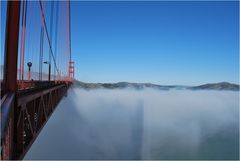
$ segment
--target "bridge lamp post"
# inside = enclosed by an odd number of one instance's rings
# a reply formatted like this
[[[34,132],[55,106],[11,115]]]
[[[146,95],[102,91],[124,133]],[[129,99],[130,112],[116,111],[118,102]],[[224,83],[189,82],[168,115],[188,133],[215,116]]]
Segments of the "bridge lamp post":
[[[31,71],[32,63],[30,62],[27,63],[28,69],[28,80],[32,79],[31,78]]]
[[[49,61],[46,61],[42,63],[50,65],[49,66],[48,79],[49,82],[51,79],[51,65]]]

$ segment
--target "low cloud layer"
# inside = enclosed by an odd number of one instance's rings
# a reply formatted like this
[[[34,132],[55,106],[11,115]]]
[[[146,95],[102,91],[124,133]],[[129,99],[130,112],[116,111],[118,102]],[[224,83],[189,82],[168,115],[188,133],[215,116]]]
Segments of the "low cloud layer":
[[[239,151],[238,143],[239,141],[239,115],[238,92],[222,91],[202,91],[176,90],[164,91],[149,89],[139,91],[127,89],[121,90],[93,90],[87,91],[77,88],[69,90],[67,97],[61,102],[56,110],[25,157],[25,159],[238,159]]]

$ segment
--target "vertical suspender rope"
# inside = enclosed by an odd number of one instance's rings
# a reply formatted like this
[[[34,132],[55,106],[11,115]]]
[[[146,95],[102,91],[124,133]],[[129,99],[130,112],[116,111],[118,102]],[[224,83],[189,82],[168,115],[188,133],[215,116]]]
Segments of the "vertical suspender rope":
[[[68,36],[68,19],[67,21],[68,16],[68,1],[65,6],[67,8],[65,8],[67,12],[66,12],[67,14],[64,14],[64,23],[65,21],[64,25],[65,29],[64,27],[64,34],[65,32],[64,36],[66,36],[64,40],[66,41],[64,41],[65,49],[64,56],[65,60],[69,60],[67,58],[68,54],[69,56],[68,49],[69,44],[68,41],[69,41]],[[63,72],[63,79],[65,79],[66,70],[67,68],[67,63],[68,65],[67,61],[64,63]]]
[[[22,20],[21,25],[21,30],[20,45],[20,63],[19,74],[19,78],[17,79],[21,80],[22,74],[21,75],[22,69],[22,50],[23,46],[22,48],[23,44],[22,46],[23,42],[23,23],[24,15],[23,17],[25,10],[25,1],[23,1],[22,4],[21,10],[22,8],[21,13],[21,17],[22,15],[21,20]]]
[[[46,3],[44,0],[43,4],[43,6],[40,0],[39,2],[41,7],[40,15],[41,17],[41,29],[40,44],[40,55],[39,70],[39,79],[42,80],[42,70],[43,56],[44,40],[44,28],[46,24],[45,25],[44,21],[45,23],[44,18],[42,15],[44,15],[45,3]]]
[[[40,10],[41,8],[41,14],[43,26],[43,28],[46,33],[46,37],[51,51],[51,54],[53,58],[54,64],[56,67],[57,69],[56,63],[55,56],[54,58],[52,47],[50,42],[50,38],[48,32],[46,23],[45,18],[44,11],[43,10],[43,6],[41,0],[39,0]]]
[[[69,57],[69,61],[67,62],[68,72],[68,81],[70,81],[71,73],[70,75],[71,69],[70,70],[71,62],[71,33],[70,18],[70,0],[68,2],[68,32],[67,30],[68,34],[68,47]]]
[[[58,36],[58,41],[57,39],[58,43],[58,47],[61,46],[62,48],[62,34],[59,33],[62,33],[62,27],[63,25],[61,15],[62,17],[62,6],[60,5],[60,1],[59,3],[59,11],[58,26],[58,31],[59,35]],[[61,80],[61,72],[60,59],[62,56],[62,50],[57,50],[57,59],[58,71],[57,76],[58,74],[58,80]]]
[[[43,51],[43,43],[44,33],[43,28],[41,25],[40,38],[40,46],[39,61],[39,80],[42,80],[42,65]]]
[[[54,1],[51,1],[51,8],[50,23],[50,45],[52,45],[52,31],[53,17],[54,3]],[[51,50],[49,47],[49,63],[48,61],[49,65],[48,63],[49,67],[49,72],[48,70],[49,74],[48,72],[49,76],[49,82],[51,79],[51,61],[52,59],[51,54]]]
[[[38,72],[36,71],[38,70],[37,63],[38,58],[39,60],[39,55],[37,54],[38,52],[39,44],[40,40],[38,34],[40,30],[39,30],[39,26],[41,27],[39,24],[38,27],[34,28],[35,30],[34,29],[35,38],[33,51],[32,58],[32,62],[36,62],[36,64],[33,64],[32,71]],[[38,24],[39,22],[37,18],[34,18],[34,23],[32,24]],[[34,11],[36,11],[37,5],[36,6],[36,1],[34,1]],[[36,80],[38,79],[38,76],[36,75],[35,74],[33,78]],[[33,12],[36,13],[37,16],[37,12]]]
[[[32,23],[32,19],[33,15],[31,14],[34,14],[30,12],[32,12],[32,8],[31,3],[32,3],[34,2],[29,2],[28,6],[29,4],[28,15],[29,15],[28,20],[29,24],[28,22],[29,27],[28,25],[29,31],[28,30],[27,35],[28,33],[27,38],[28,36],[27,40],[28,38],[27,43],[27,48],[28,46],[27,51],[27,60],[29,63],[30,59],[30,53],[32,53],[32,51],[31,51],[33,47],[30,44],[33,43],[34,39],[34,32],[30,32],[32,31],[32,26],[30,26],[34,23]],[[30,45],[31,46],[31,50],[30,47]],[[32,38],[31,36],[32,34]]]
[[[36,45],[34,44],[37,44],[36,39],[37,35],[36,37],[36,32],[34,32],[35,27],[31,27],[32,33],[32,41],[29,42],[33,44],[31,46],[30,55],[29,62],[32,62],[32,65],[34,61],[35,63],[36,61],[34,60],[34,56],[36,53],[35,54],[35,49]],[[32,10],[31,9],[32,13],[30,14],[34,14],[36,12],[32,12],[36,10],[34,10],[35,5],[35,1],[33,1],[32,4]],[[32,18],[31,21],[33,21],[32,24],[33,26],[35,23],[35,18]],[[34,71],[33,67],[35,66],[32,66],[31,74],[32,72],[33,74],[33,69]],[[35,75],[32,75],[31,79],[33,79],[33,76]],[[34,17],[34,16],[35,15],[31,16]]]
[[[56,17],[55,32],[55,45],[54,56],[56,60],[57,58],[57,50],[58,44],[57,46],[58,42],[57,39],[58,41],[57,37],[58,39],[57,35],[58,37],[58,24],[59,10],[59,1],[57,1],[56,4],[56,11],[57,9],[56,13]],[[57,70],[55,66],[54,67],[54,80],[56,80],[56,70]]]
[[[39,67],[40,73],[39,71],[40,77],[41,82],[42,80],[42,70],[43,56],[43,51],[44,43],[43,45],[44,41],[44,27],[42,19],[43,19],[41,15],[41,30],[40,45],[40,60],[39,64],[40,68]],[[44,1],[43,8],[40,13],[40,16],[43,12],[44,13],[45,6],[45,2]]]
[[[71,55],[71,17],[70,12],[71,14],[70,9],[70,0],[68,2],[69,6],[68,4],[68,9],[69,15],[68,13],[69,19],[68,17],[69,22],[68,20],[69,28],[69,32],[68,30],[69,34],[69,50],[70,54],[69,52],[70,56],[70,62],[72,60]]]
[[[22,20],[22,24],[21,39],[20,54],[21,54],[20,57],[20,66],[19,79],[22,80],[24,79],[24,55],[25,39],[26,25],[26,21],[27,5],[27,1],[23,1],[23,5]]]

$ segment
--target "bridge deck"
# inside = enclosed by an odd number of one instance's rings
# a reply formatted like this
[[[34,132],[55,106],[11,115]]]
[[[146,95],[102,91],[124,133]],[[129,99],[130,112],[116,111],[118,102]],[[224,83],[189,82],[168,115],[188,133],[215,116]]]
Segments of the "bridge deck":
[[[52,82],[30,82],[34,83],[34,87],[18,90],[17,95],[13,93],[8,93],[2,98],[1,105],[2,110],[1,113],[1,132],[3,135],[1,136],[2,144],[2,160],[15,159],[22,159],[28,150],[51,115],[54,111],[62,97],[67,94],[67,90],[70,84],[65,82],[58,83]],[[15,121],[18,124],[14,124]]]

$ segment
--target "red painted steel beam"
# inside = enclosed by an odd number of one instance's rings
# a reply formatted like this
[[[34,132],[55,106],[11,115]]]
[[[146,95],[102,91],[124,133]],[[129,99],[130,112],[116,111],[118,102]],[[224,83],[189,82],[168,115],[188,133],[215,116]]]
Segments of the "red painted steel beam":
[[[32,100],[36,99],[42,95],[46,95],[48,93],[53,92],[51,91],[56,90],[62,88],[66,86],[65,84],[60,84],[57,86],[41,90],[35,93],[32,93],[28,95],[23,97],[19,96],[18,102],[18,106],[20,106],[25,103],[28,102],[32,101]]]
[[[19,95],[18,98],[18,103],[17,108],[21,110],[19,110],[21,114],[18,116],[17,120],[18,139],[16,143],[17,149],[15,152],[16,154],[15,159],[23,159],[25,154],[26,154],[46,123],[53,113],[62,97],[66,94],[68,87],[67,83],[63,83],[56,86],[51,87],[35,92],[29,92],[28,95]],[[28,121],[23,121],[25,117],[25,115],[29,115]],[[31,131],[31,132],[27,131],[29,126]],[[25,131],[25,135],[23,135],[23,131]]]
[[[18,49],[19,29],[20,9],[20,1],[8,1],[6,29],[5,38],[5,50],[4,69],[3,89],[5,94],[8,91],[15,92],[17,89],[17,69]]]

